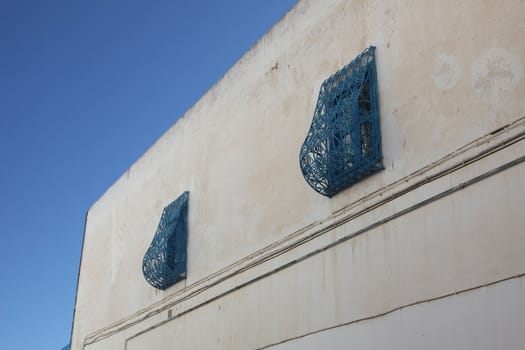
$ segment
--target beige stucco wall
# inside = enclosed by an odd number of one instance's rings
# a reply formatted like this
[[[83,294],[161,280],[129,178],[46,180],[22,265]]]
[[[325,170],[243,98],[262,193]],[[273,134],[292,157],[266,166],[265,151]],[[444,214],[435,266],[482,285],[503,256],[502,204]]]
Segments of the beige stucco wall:
[[[140,349],[177,347],[183,349],[256,349],[332,327],[354,327],[353,321],[386,313],[397,308],[473,288],[489,289],[495,304],[505,279],[525,274],[525,200],[525,166],[518,162],[504,170],[493,171],[525,154],[525,143],[522,139],[525,111],[525,4],[516,0],[424,1],[392,0],[384,1],[302,0],[268,33],[95,203],[88,211],[71,349]],[[306,185],[298,165],[299,148],[307,133],[321,82],[371,44],[376,46],[384,161],[386,169],[330,199],[320,196]],[[161,292],[146,284],[141,271],[142,257],[154,234],[163,208],[186,189],[190,194],[187,280]],[[513,290],[516,300],[525,296],[521,281]],[[469,314],[472,303],[464,303],[465,321],[476,322]],[[488,333],[491,327],[479,321],[478,333]],[[465,183],[469,183],[444,197],[438,195]],[[449,312],[435,304],[436,315]],[[416,324],[408,322],[404,331],[410,332]],[[492,176],[472,181],[484,173]]]

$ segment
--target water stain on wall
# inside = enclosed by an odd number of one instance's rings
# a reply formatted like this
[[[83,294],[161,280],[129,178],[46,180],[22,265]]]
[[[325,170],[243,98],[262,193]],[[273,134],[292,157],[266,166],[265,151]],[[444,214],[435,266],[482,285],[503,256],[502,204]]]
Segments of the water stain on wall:
[[[454,87],[460,78],[461,72],[460,66],[457,61],[453,56],[445,54],[440,54],[435,58],[435,63],[433,69],[432,78],[436,86],[441,90],[448,90]]]
[[[494,109],[499,111],[504,110],[514,88],[520,80],[522,75],[522,66],[518,57],[512,53],[502,48],[491,48],[482,54],[472,63],[472,83],[474,89],[484,102],[488,104]]]

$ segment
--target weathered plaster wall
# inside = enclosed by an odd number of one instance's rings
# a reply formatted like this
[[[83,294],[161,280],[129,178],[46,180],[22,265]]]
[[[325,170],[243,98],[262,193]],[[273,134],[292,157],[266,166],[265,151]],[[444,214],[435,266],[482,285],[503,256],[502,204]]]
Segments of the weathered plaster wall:
[[[383,317],[337,328],[268,348],[274,350],[305,350],[325,348],[332,350],[346,350],[350,348],[369,349],[461,349],[478,349],[482,350],[503,349],[522,349],[525,339],[522,326],[525,322],[524,280],[520,279],[502,283],[491,288],[484,288],[468,293],[457,295],[431,303],[424,303],[405,308]]]
[[[169,348],[175,341],[185,349],[252,349],[413,303],[525,273],[524,201],[525,171],[521,164],[375,228],[238,290],[219,297],[224,292],[336,241],[402,209],[414,205],[525,154],[523,140],[488,156],[491,144],[507,144],[525,129],[519,118],[525,116],[525,4],[517,0],[416,1],[402,0],[375,1],[302,0],[268,33],[95,203],[88,213],[71,349],[119,349],[127,343],[129,349]],[[371,44],[376,46],[384,161],[386,169],[328,200],[306,186],[298,165],[299,148],[307,133],[321,82]],[[188,279],[165,291],[156,291],[144,281],[141,270],[142,257],[155,231],[163,208],[186,189],[190,191],[188,263]],[[446,172],[387,204],[371,208],[372,204],[440,171]],[[279,255],[272,253],[318,231],[318,235]],[[475,159],[459,170],[453,165]],[[506,130],[492,132],[514,122]],[[332,228],[342,218],[347,221]]]

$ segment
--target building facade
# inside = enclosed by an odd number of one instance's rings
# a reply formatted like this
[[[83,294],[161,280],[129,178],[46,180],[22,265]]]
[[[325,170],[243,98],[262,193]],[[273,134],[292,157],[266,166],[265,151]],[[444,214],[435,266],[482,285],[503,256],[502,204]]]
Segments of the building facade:
[[[135,163],[87,212],[71,344],[72,350],[219,349],[382,349],[522,349],[525,342],[525,133],[525,4],[517,0],[414,1],[410,0],[299,0],[293,9],[263,37],[242,59]],[[300,167],[300,150],[310,130],[322,83],[369,47],[374,46],[382,157],[381,168],[328,198],[310,188]],[[184,269],[175,283],[163,289],[151,286],[144,277],[144,258],[158,228],[164,208],[188,190],[186,238]]]

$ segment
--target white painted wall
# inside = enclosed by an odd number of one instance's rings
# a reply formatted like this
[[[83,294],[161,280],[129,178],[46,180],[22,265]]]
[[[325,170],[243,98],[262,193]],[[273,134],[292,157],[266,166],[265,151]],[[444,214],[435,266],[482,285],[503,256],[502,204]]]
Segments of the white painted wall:
[[[525,5],[517,0],[416,1],[400,0],[377,1],[301,0],[241,60],[92,206],[88,212],[73,331],[72,349],[204,349],[313,348],[313,344],[351,344],[374,348],[387,338],[373,337],[396,325],[399,329],[397,340],[387,341],[393,348],[414,349],[438,347],[437,339],[457,349],[475,348],[472,338],[486,339],[498,336],[495,348],[514,348],[523,340],[513,327],[525,295],[521,276],[525,271],[525,200],[525,163],[518,161],[504,169],[498,168],[525,155],[525,98]],[[298,164],[299,148],[307,134],[321,82],[371,44],[376,46],[384,161],[386,169],[330,199],[318,195],[304,182]],[[155,290],[143,280],[141,260],[154,234],[163,208],[186,189],[190,191],[188,261],[188,279],[164,291]],[[437,325],[448,315],[466,330],[461,333],[449,324]],[[494,312],[493,322],[478,316]],[[498,300],[505,296],[505,301],[498,310]],[[368,322],[352,323],[373,316]],[[416,337],[419,331],[430,336]],[[460,296],[447,296],[464,290]]]
[[[431,350],[454,349],[460,350],[465,349],[491,350],[496,349],[521,350],[525,341],[525,333],[522,328],[525,323],[525,301],[523,297],[525,289],[525,280],[521,278],[450,297],[430,303],[424,303],[405,308],[382,317],[336,328],[313,335],[270,347],[273,350],[315,350],[319,349],[342,350],[357,348],[365,350],[386,349],[427,349]]]

